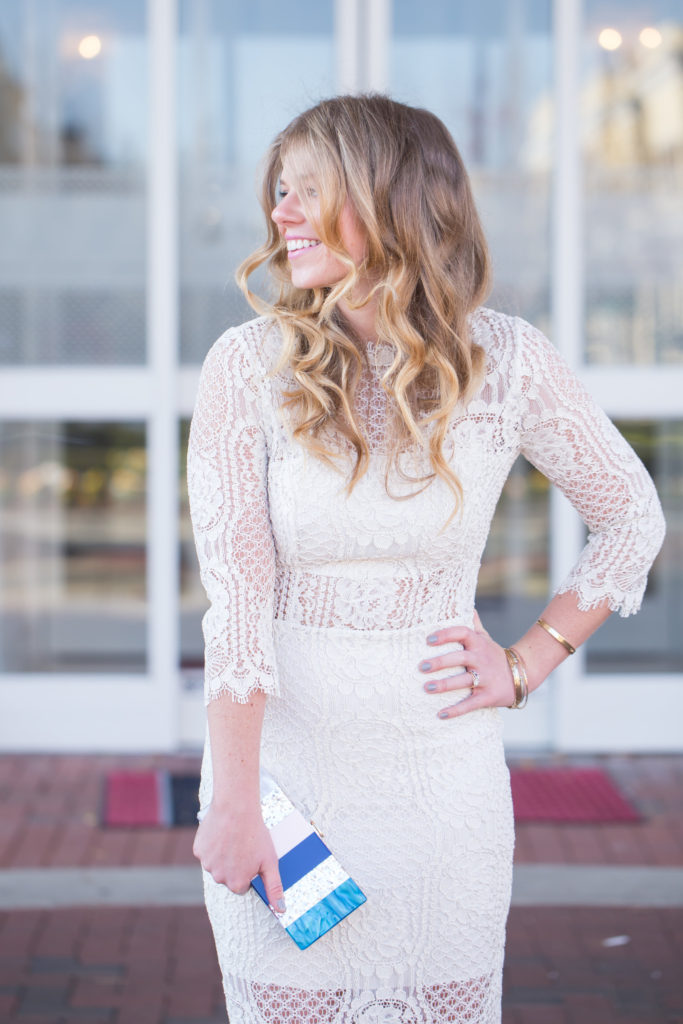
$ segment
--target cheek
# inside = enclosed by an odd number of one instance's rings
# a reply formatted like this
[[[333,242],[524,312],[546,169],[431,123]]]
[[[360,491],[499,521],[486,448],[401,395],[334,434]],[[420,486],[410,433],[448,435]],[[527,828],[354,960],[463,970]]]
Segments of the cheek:
[[[356,265],[360,264],[366,256],[367,248],[367,234],[351,208],[347,206],[342,214],[340,229],[342,240],[345,247]]]
[[[326,250],[324,268],[326,273],[336,280],[340,280],[347,274],[347,269],[343,262],[334,254]]]

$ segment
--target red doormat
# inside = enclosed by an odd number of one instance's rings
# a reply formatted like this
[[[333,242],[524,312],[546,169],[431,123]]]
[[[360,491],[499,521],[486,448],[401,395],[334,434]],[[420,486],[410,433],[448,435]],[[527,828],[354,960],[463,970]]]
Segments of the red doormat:
[[[105,777],[101,817],[103,825],[107,827],[146,827],[170,824],[167,791],[167,772],[148,771],[146,772],[112,772]]]
[[[511,770],[511,782],[515,820],[519,822],[606,822],[637,822],[642,820],[640,814],[624,799],[608,776],[601,769],[549,768],[549,769]]]
[[[626,801],[606,774],[600,769],[551,768],[510,771],[515,820],[519,822],[638,822],[642,819],[638,812]],[[101,820],[104,827],[155,827],[190,826],[196,823],[198,780],[197,776],[173,776],[164,771],[146,772],[116,772],[108,774],[105,779]]]

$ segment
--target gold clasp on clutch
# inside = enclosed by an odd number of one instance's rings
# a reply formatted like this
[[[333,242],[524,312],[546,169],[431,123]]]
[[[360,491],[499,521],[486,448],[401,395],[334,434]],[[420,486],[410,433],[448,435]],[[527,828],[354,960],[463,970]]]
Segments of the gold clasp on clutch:
[[[310,823],[319,837],[319,838],[324,839],[324,834],[319,830],[317,826],[313,820],[310,820]]]

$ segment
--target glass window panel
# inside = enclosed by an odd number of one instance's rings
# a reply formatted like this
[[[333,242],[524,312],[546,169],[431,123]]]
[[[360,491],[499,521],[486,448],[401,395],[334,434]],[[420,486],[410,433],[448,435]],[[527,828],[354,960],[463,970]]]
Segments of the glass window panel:
[[[586,301],[586,362],[601,364],[683,363],[683,217],[681,211],[683,180],[683,10],[679,0],[586,0],[582,77],[581,116],[585,189]]]
[[[659,422],[645,421],[618,422],[619,428],[636,450],[653,477],[663,506],[667,524],[667,533],[663,547],[650,573],[648,588],[640,613],[625,620],[614,614],[587,644],[587,671],[596,673],[679,672],[683,669],[683,630],[681,626],[681,609],[683,605],[683,420],[664,420]]]
[[[11,365],[144,363],[145,356],[145,164],[148,129],[146,105],[148,62],[144,4],[126,0],[93,0],[87,4],[77,0],[5,0],[0,8],[0,237],[0,364]]]
[[[494,518],[482,560],[476,598],[476,606],[486,629],[500,642],[508,646],[524,634],[547,601],[549,593],[549,486],[548,479],[521,457],[515,463],[503,490]]]
[[[179,50],[179,117],[181,192],[181,357],[184,362],[201,362],[212,341],[227,327],[255,316],[232,280],[235,268],[264,238],[263,216],[256,197],[256,168],[273,136],[297,113],[334,91],[334,5],[301,0],[286,5],[270,0],[248,3],[226,4],[221,0],[181,0]]]
[[[396,99],[427,107],[442,118],[451,131],[469,169],[493,257],[495,286],[490,304],[522,315],[547,331],[549,316],[549,191],[552,162],[552,42],[551,5],[533,0],[486,0],[477,4],[454,4],[446,0],[426,0],[418,5],[411,0],[395,0],[393,7],[393,34],[390,53],[390,89]]]
[[[208,606],[207,598],[199,577],[199,571],[189,510],[186,473],[190,419],[183,419],[180,424],[179,438],[180,448],[179,459],[180,537],[180,656],[182,669],[188,670],[202,668],[204,664],[204,644],[201,626],[201,619]]]
[[[146,431],[142,423],[6,422],[0,425],[0,607],[0,668],[12,672],[134,672],[146,670],[147,597],[146,592]]]

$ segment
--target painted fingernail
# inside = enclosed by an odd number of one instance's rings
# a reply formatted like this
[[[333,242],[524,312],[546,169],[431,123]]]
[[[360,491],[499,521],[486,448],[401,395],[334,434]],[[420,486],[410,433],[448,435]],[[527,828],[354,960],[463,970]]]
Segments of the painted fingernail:
[[[438,712],[438,717],[441,719],[447,719],[449,716],[448,711],[444,710],[442,710]]]
[[[276,902],[273,908],[275,912],[280,914],[284,913],[286,908],[284,899],[280,897]]]
[[[431,644],[435,644],[438,642],[438,638],[437,634],[432,634],[427,637],[426,643]]]
[[[437,688],[437,684],[433,682],[432,682],[425,684],[424,689],[428,692],[436,692]]]
[[[431,662],[427,661],[422,661],[419,666],[419,669],[423,671],[427,671],[431,670]]]

